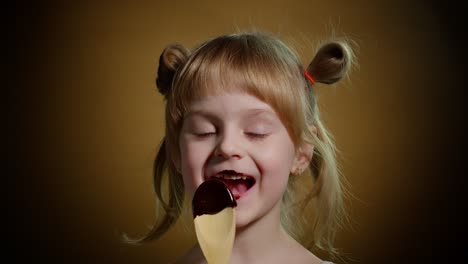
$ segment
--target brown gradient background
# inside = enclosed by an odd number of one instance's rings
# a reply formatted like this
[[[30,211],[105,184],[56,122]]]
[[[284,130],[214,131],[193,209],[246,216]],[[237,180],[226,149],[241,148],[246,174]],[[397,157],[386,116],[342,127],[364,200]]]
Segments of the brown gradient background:
[[[463,200],[457,200],[466,173],[460,170],[465,144],[462,140],[462,105],[465,83],[462,65],[465,54],[459,41],[461,8],[448,2],[359,0],[355,1],[215,1],[152,1],[130,4],[115,2],[84,1],[74,4],[48,2],[23,4],[7,9],[13,32],[8,34],[6,82],[7,133],[5,137],[7,162],[4,187],[8,193],[4,241],[13,247],[10,252],[16,260],[42,260],[54,263],[167,263],[184,252],[194,238],[187,239],[179,229],[174,229],[159,241],[138,247],[119,242],[119,232],[142,235],[153,220],[152,162],[163,133],[163,98],[156,92],[154,83],[160,53],[166,44],[176,41],[191,47],[213,36],[253,27],[279,34],[287,41],[293,39],[305,64],[313,57],[313,43],[328,36],[332,25],[338,33],[344,33],[358,43],[359,68],[352,72],[351,79],[334,87],[318,86],[317,91],[326,123],[333,132],[342,155],[342,169],[356,198],[348,202],[352,223],[339,233],[337,243],[351,263],[419,263],[451,260],[464,251],[456,239],[460,236],[458,212],[463,206]]]

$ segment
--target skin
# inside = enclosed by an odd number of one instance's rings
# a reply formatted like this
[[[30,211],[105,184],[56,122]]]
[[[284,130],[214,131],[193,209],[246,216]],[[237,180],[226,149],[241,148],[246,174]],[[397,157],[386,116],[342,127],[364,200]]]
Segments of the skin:
[[[179,141],[181,154],[179,168],[182,173],[187,193],[192,195],[202,182],[223,170],[232,170],[255,179],[255,184],[237,200],[236,217],[236,232],[231,263],[321,263],[319,259],[288,235],[280,225],[280,209],[281,199],[286,188],[291,171],[305,169],[311,161],[313,150],[312,146],[295,147],[286,129],[274,111],[269,105],[250,95],[235,93],[210,96],[193,102],[184,119]],[[198,244],[177,262],[179,263],[206,263]]]

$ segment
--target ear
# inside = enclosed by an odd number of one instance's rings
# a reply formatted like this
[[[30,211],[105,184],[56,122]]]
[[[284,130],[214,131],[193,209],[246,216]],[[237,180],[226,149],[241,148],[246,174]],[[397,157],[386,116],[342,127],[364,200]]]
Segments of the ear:
[[[297,149],[296,154],[293,165],[291,171],[292,175],[298,175],[304,172],[310,164],[312,160],[314,150],[314,146],[309,143],[305,142],[303,142],[301,146]],[[316,127],[312,127],[311,130],[315,135],[317,132]]]
[[[291,172],[294,175],[298,175],[305,171],[309,165],[312,160],[314,148],[311,144],[307,143],[303,143],[296,152],[296,154]]]

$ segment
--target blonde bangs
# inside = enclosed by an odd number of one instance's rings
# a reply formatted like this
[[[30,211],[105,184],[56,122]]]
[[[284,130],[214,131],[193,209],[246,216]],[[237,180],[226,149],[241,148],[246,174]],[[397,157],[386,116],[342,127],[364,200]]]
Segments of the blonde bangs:
[[[172,99],[175,100],[172,105],[171,114],[175,123],[179,122],[185,112],[189,109],[191,102],[208,96],[226,93],[244,93],[254,96],[268,104],[274,109],[290,134],[292,140],[297,145],[301,139],[301,133],[304,127],[305,120],[303,120],[305,109],[303,100],[306,85],[296,57],[281,41],[265,36],[239,35],[229,35],[208,42],[196,49],[175,80]]]

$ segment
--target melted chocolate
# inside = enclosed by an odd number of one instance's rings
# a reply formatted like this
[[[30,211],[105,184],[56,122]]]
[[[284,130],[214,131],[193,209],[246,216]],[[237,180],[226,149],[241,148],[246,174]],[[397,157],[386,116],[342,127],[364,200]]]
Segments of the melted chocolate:
[[[192,202],[193,217],[200,216],[204,214],[215,214],[219,212],[228,207],[236,207],[237,204],[231,192],[225,183],[219,180],[211,179],[204,182],[199,186],[195,192]]]

